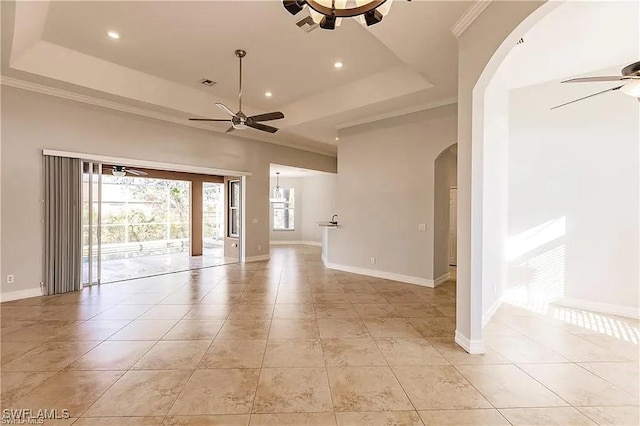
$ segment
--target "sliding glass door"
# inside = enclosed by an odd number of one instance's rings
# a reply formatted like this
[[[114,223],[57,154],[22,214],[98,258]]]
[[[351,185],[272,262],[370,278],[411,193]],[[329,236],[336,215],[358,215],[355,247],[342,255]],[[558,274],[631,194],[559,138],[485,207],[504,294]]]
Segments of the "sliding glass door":
[[[87,286],[101,283],[101,240],[102,204],[101,200],[102,196],[102,164],[98,162],[83,161],[82,166],[83,173],[82,176],[82,285]]]

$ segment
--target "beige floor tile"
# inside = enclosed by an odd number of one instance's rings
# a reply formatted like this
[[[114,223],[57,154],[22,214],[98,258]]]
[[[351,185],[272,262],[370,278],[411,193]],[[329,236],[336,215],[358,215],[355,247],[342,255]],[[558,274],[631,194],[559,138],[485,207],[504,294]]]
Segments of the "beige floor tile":
[[[273,319],[315,319],[316,316],[313,304],[276,304],[273,315]]]
[[[166,415],[171,405],[177,398],[192,372],[188,371],[129,371],[121,378],[90,407],[84,415],[90,417],[139,416],[153,416]]]
[[[134,369],[153,370],[190,370],[196,368],[209,346],[211,342],[207,340],[194,340],[192,341],[160,341],[150,350],[135,364]]]
[[[329,339],[322,339],[323,351],[327,366],[337,366],[341,367],[354,366],[386,366],[387,364],[381,352],[373,339],[369,338]]]
[[[335,416],[333,412],[327,413],[301,413],[279,414],[252,414],[250,424],[252,426],[335,426],[336,424]]]
[[[413,302],[411,303],[395,303],[392,305],[397,312],[403,317],[408,318],[422,318],[439,317],[443,315],[431,304],[423,302],[417,303]]]
[[[550,349],[531,339],[529,337],[516,335],[517,336],[489,336],[484,338],[485,344],[490,348],[513,363],[531,363],[568,362],[568,360]]]
[[[73,370],[126,370],[130,368],[154,345],[154,341],[106,341],[101,343],[96,347],[71,364],[69,368]]]
[[[139,319],[144,320],[167,320],[174,319],[179,320],[183,318],[193,307],[190,305],[156,305],[139,317]]]
[[[397,311],[396,311],[392,305],[388,303],[384,303],[380,304],[354,304],[354,307],[361,319],[384,318],[398,318],[403,316]]]
[[[419,411],[419,414],[425,426],[457,425],[455,426],[509,426],[510,424],[496,409],[471,409],[469,410],[441,410]]]
[[[640,382],[639,367],[638,363],[632,362],[598,362],[594,363],[583,363],[577,364],[619,388],[637,397],[640,396]]]
[[[547,408],[524,408],[500,409],[501,414],[507,418],[512,425],[517,426],[531,426],[535,425],[546,426],[578,426],[597,425],[595,423],[576,409],[572,407],[563,407]]]
[[[276,299],[276,304],[313,304],[313,299],[311,292],[297,292],[291,291],[289,292],[285,291],[280,291]]]
[[[197,305],[192,307],[182,319],[187,320],[226,320],[232,310],[234,305],[220,304],[208,304],[206,305]]]
[[[615,361],[627,361],[626,358],[613,352],[598,346],[578,336],[566,334],[555,334],[557,335],[540,336],[534,337],[540,344],[549,348],[556,353],[573,362],[592,362]]]
[[[50,378],[24,397],[18,399],[14,404],[17,408],[31,409],[36,411],[43,408],[61,410],[68,409],[71,417],[78,417],[111,386],[122,376],[123,372],[119,371],[63,371]]]
[[[359,319],[351,318],[318,318],[317,322],[321,338],[354,338],[371,337],[363,321]]]
[[[351,303],[347,296],[344,292],[317,292],[312,294],[313,304],[340,304]],[[383,301],[386,302],[386,300]]]
[[[57,371],[61,370],[69,365],[100,343],[93,341],[77,341],[75,342],[48,342],[38,346],[20,357],[2,367],[2,371]]]
[[[393,366],[430,365],[449,365],[449,363],[425,338],[399,338],[394,337],[390,338],[375,338],[375,341],[388,363]]]
[[[269,339],[317,339],[319,336],[317,323],[315,319],[273,319],[271,325],[269,335]]]
[[[228,317],[228,319],[233,320],[268,320],[272,318],[274,309],[274,305],[269,304],[265,305],[259,304],[255,305],[243,304],[235,305],[232,311]]]
[[[423,337],[452,337],[455,330],[455,320],[443,317],[435,317],[431,318],[406,318],[416,330],[420,332]]]
[[[623,391],[588,371],[574,364],[565,364],[525,364],[519,366],[525,371],[545,386],[574,406],[626,405],[638,404],[637,398]]]
[[[393,367],[393,371],[411,400],[415,408],[419,410],[442,409],[458,409],[491,408],[489,402],[452,366],[413,366],[411,367]]]
[[[163,426],[245,426],[249,425],[250,415],[212,415],[210,416],[167,416],[162,423]]]
[[[377,318],[375,319],[364,319],[365,325],[373,337],[395,337],[418,338],[422,337],[421,333],[416,330],[405,318]]]
[[[602,348],[612,351],[619,355],[623,356],[629,360],[634,361],[640,360],[640,347],[635,343],[630,342],[630,337],[625,335],[625,338],[619,338],[606,335],[580,335],[581,338],[597,345]]]
[[[61,320],[42,320],[20,328],[15,330],[15,331],[2,333],[2,342],[12,342],[19,341],[26,342],[30,341],[35,342],[42,342],[53,339],[58,335],[68,330],[77,323],[72,320],[67,321]]]
[[[325,368],[263,368],[260,377],[252,413],[324,412],[332,410],[331,398]]]
[[[75,426],[122,426],[124,425],[129,426],[158,426],[162,425],[163,418],[162,416],[154,417],[137,417],[134,416],[130,417],[106,417],[80,418],[72,424]]]
[[[256,390],[260,369],[211,369],[209,370],[195,370],[192,376],[170,411],[169,415],[239,414],[246,414],[250,413]]]
[[[162,340],[213,340],[221,329],[224,323],[222,320],[181,320],[162,337]]]
[[[270,339],[267,344],[262,368],[277,367],[324,367],[325,363],[323,355],[323,350],[320,340],[315,339],[311,340],[287,339]]]
[[[132,320],[136,319],[154,306],[152,305],[148,305],[118,305],[110,308],[95,316],[90,319],[92,320]]]
[[[358,315],[353,304],[347,303],[342,303],[330,304],[323,303],[325,304],[315,304],[314,306],[317,318],[358,318]]]
[[[480,391],[496,408],[525,407],[543,407],[564,406],[568,404],[517,367],[513,365],[467,365],[456,367],[474,387]]]
[[[41,342],[8,342],[2,341],[0,347],[1,352],[0,359],[1,365],[4,365],[18,358],[42,344]]]
[[[109,340],[123,340],[127,341],[134,340],[158,340],[161,338],[176,324],[177,320],[135,320],[110,337]]]
[[[221,368],[260,368],[262,364],[266,344],[266,340],[215,340],[207,350],[199,363],[198,368],[212,369]]]
[[[270,321],[266,320],[227,320],[224,324],[217,336],[217,339],[222,340],[245,340],[266,339],[269,334]]]
[[[2,372],[0,379],[0,401],[2,408],[20,408],[13,405],[16,400],[24,396],[56,373],[54,372]]]
[[[441,355],[454,365],[467,365],[490,364],[506,364],[511,362],[496,352],[496,351],[489,347],[485,347],[485,353],[480,355],[472,355],[468,353],[457,344],[454,341],[452,337],[447,337],[443,338],[429,338],[427,339]]]
[[[336,413],[336,417],[338,426],[352,426],[356,425],[379,426],[421,426],[423,425],[417,412],[413,411],[395,411],[391,412],[340,412]]]
[[[578,409],[598,424],[604,426],[636,426],[640,424],[640,416],[639,407],[637,406],[625,406],[579,407]]]
[[[411,410],[414,409],[390,368],[386,367],[327,367],[335,411],[396,411]]]
[[[131,322],[128,320],[90,320],[65,329],[62,333],[56,335],[52,340],[59,341],[90,340],[98,341],[99,340],[105,340]]]

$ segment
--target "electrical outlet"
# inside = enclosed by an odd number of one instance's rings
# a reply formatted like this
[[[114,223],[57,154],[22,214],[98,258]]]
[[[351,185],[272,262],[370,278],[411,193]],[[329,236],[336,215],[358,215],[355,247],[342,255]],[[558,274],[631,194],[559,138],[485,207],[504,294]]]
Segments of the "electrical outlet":
[[[15,279],[15,276],[13,275],[7,275],[6,279],[7,283],[12,284],[10,283],[14,283]]]
[[[375,257],[371,257],[370,259],[370,263],[372,264],[376,264],[376,259]]]
[[[427,230],[426,224],[419,224],[419,228],[418,226],[419,231],[424,232]]]
[[[261,251],[262,250],[262,246],[259,244],[257,247],[258,251]]]
[[[258,223],[258,219],[257,218],[253,218],[252,221],[253,224],[257,224]]]

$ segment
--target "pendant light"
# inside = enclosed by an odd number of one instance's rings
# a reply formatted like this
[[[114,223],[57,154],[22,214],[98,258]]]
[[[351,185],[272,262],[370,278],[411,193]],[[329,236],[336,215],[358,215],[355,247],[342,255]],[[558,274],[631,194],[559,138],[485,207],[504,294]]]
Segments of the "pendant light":
[[[274,189],[273,197],[269,199],[271,203],[282,203],[286,202],[286,200],[283,195],[282,191],[279,185],[279,176],[280,172],[276,172],[276,186]]]

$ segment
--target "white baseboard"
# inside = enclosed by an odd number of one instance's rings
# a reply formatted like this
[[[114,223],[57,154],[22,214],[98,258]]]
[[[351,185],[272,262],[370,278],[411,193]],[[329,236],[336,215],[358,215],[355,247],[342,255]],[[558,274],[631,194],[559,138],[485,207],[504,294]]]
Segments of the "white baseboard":
[[[625,306],[595,302],[582,299],[565,298],[552,302],[552,304],[565,307],[590,311],[606,314],[627,317],[636,319],[640,318],[640,309]]]
[[[485,354],[485,349],[484,344],[482,340],[470,340],[465,336],[457,330],[455,332],[455,342],[460,346],[467,352],[472,355],[477,354]]]
[[[33,297],[43,296],[42,290],[39,288],[33,288],[31,289],[21,290],[17,291],[0,293],[0,302],[4,302],[22,299]]]
[[[289,241],[285,240],[279,240],[277,241],[270,241],[271,246],[272,245],[299,245],[322,246],[322,242],[316,241],[311,241],[293,240]]]
[[[436,287],[450,280],[450,272],[448,272],[439,277],[434,280],[434,287]]]
[[[483,316],[482,323],[483,328],[488,324],[493,316],[497,311],[499,309],[503,302],[503,297],[498,298],[494,303],[487,311]]]
[[[379,278],[387,279],[400,282],[434,288],[434,281],[420,277],[410,276],[388,272],[364,268],[342,265],[328,262],[323,258],[326,267],[331,269],[368,276]]]
[[[265,255],[264,255],[248,257],[245,258],[244,263],[249,263],[253,262],[266,261],[270,260],[270,256],[271,255],[267,254]]]

